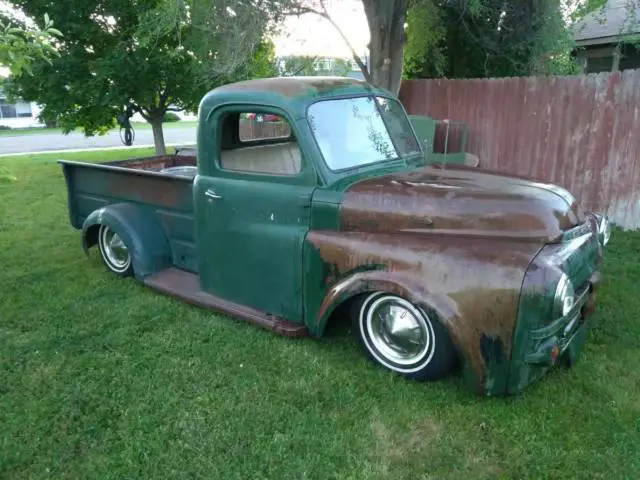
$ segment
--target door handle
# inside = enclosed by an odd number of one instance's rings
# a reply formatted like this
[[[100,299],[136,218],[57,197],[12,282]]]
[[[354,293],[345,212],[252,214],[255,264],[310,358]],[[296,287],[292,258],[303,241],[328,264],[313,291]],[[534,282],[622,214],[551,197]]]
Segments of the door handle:
[[[207,198],[214,199],[222,199],[222,196],[218,195],[213,189],[210,188],[205,191],[205,195]]]

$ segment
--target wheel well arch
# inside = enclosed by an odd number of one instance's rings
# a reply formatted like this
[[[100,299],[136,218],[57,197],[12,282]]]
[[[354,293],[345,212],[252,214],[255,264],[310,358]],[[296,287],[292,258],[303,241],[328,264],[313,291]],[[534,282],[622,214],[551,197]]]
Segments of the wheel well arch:
[[[345,320],[342,317],[348,317],[351,313],[353,304],[357,302],[358,300],[376,292],[375,290],[365,290],[345,298],[332,308],[326,319],[322,329],[321,335],[339,324]]]
[[[97,245],[98,241],[99,231],[101,224],[96,223],[88,226],[83,232],[82,238],[82,242],[83,250],[87,253],[89,249],[96,245]]]
[[[457,315],[450,298],[444,295],[435,295],[428,291],[422,283],[417,279],[405,274],[397,274],[383,270],[373,270],[369,271],[353,273],[334,284],[326,294],[316,317],[314,326],[317,336],[322,336],[328,324],[333,324],[338,321],[334,314],[342,311],[359,298],[377,292],[383,292],[397,295],[425,310],[428,315],[435,315],[437,321],[441,323],[450,336],[459,360],[466,365],[468,358],[468,354],[456,341],[456,336],[452,324]]]
[[[165,232],[157,218],[153,209],[130,203],[120,203],[106,206],[92,212],[84,222],[82,229],[82,245],[84,250],[88,255],[88,250],[97,244],[100,226],[107,225],[112,229],[117,232],[130,251],[135,278],[142,279],[171,265],[171,249]]]
[[[444,318],[449,318],[454,312],[447,306],[448,300],[431,294],[414,279],[404,274],[397,274],[383,270],[371,270],[367,271],[352,273],[334,284],[326,294],[319,309],[314,323],[318,334],[321,335],[330,317],[338,308],[356,300],[359,296],[379,292],[386,292],[400,296],[417,305],[432,311]]]

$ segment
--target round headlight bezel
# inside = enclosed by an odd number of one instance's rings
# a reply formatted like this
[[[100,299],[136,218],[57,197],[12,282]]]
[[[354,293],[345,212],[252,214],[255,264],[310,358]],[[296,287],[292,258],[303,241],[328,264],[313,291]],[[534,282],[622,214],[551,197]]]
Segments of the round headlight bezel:
[[[575,289],[571,281],[567,275],[563,273],[558,283],[555,294],[554,303],[554,312],[556,317],[563,317],[569,314],[575,305]]]

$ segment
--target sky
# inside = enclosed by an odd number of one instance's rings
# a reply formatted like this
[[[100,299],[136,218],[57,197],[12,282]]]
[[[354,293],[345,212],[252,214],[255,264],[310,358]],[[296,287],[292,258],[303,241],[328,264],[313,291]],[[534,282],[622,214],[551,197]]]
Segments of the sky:
[[[351,57],[351,53],[347,46],[330,22],[314,14],[308,14],[298,17],[290,17],[285,20],[282,33],[274,40],[277,56],[288,55],[309,55],[343,57]],[[369,39],[369,33],[368,26],[361,0],[324,0],[330,14],[347,37],[357,53],[363,56]]]

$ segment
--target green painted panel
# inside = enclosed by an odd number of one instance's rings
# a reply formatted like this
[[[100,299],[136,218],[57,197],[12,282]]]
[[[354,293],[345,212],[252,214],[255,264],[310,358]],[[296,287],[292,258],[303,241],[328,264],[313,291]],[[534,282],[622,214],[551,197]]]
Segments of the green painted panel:
[[[202,289],[225,299],[295,322],[302,322],[302,244],[309,227],[309,213],[313,188],[305,185],[277,184],[272,181],[262,181],[243,179],[241,173],[237,178],[199,177],[194,186],[196,205],[198,255]],[[216,193],[220,198],[212,199],[207,196],[207,191]]]
[[[309,242],[305,241],[303,247],[303,256],[305,308],[305,323],[310,334],[314,336],[321,336],[324,325],[317,324],[316,321],[318,312],[330,285],[325,284],[327,275],[326,266],[317,248]]]
[[[408,115],[408,117],[425,154],[433,152],[436,128],[436,120],[430,117],[421,115]]]
[[[85,164],[77,162],[61,162],[67,180],[69,208],[71,223],[77,228],[87,227],[87,219],[97,218],[98,223],[108,218],[120,223],[121,228],[127,228],[133,230],[129,234],[140,241],[140,249],[148,249],[152,253],[157,241],[168,242],[169,254],[175,266],[197,273],[196,253],[195,248],[192,185],[190,179],[180,178],[137,170],[130,170],[97,164]],[[135,273],[144,276],[155,271],[155,265],[165,264],[146,257],[145,252],[139,252],[136,257],[139,270]]]
[[[83,246],[85,250],[96,242],[99,225],[109,225],[123,240],[130,252],[135,275],[138,279],[142,279],[171,265],[171,252],[166,236],[154,213],[152,208],[131,203],[115,203],[94,211],[88,216],[83,225]]]
[[[508,387],[509,394],[523,391],[525,387],[543,376],[552,366],[525,362],[526,357],[544,348],[544,343],[554,338],[534,338],[532,332],[559,320],[552,314],[556,287],[562,271],[566,274],[573,284],[578,296],[587,287],[589,279],[598,271],[600,260],[600,248],[595,235],[583,242],[580,237],[570,239],[559,244],[546,245],[532,264],[523,284],[517,325],[514,336]],[[576,338],[570,342],[571,347],[566,355],[575,358],[584,339],[576,333]],[[572,243],[578,246],[572,248]]]
[[[447,164],[457,164],[464,165],[466,158],[465,153],[430,153],[425,155],[425,164],[434,164],[438,163]]]
[[[359,81],[337,77],[329,79],[268,79],[256,80],[246,83],[242,82],[218,88],[205,95],[200,105],[197,140],[200,172],[205,175],[220,177],[227,177],[232,175],[218,168],[217,157],[222,140],[220,124],[223,116],[230,112],[259,112],[276,114],[284,118],[290,125],[300,149],[307,158],[309,169],[301,173],[309,184],[330,186],[340,182],[350,182],[353,178],[380,174],[385,169],[406,168],[413,159],[409,157],[366,165],[345,171],[331,171],[323,160],[322,154],[316,142],[307,119],[307,110],[310,105],[322,99],[371,95],[397,99],[387,91]],[[273,179],[278,183],[300,184],[297,178]],[[422,157],[420,153],[413,157]]]
[[[340,221],[339,215],[340,213],[340,207],[343,197],[343,192],[322,189],[318,189],[314,192],[311,213],[311,230],[338,230]]]

